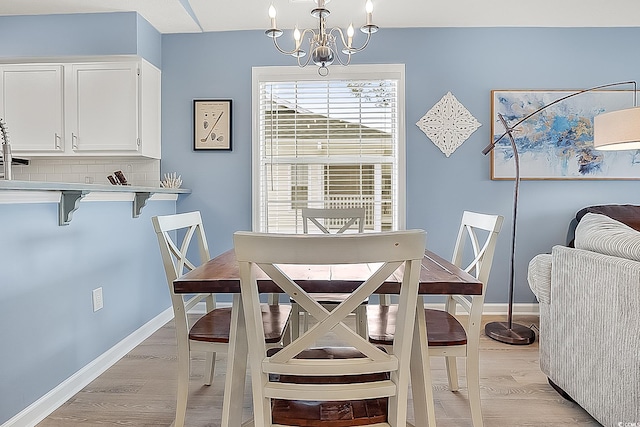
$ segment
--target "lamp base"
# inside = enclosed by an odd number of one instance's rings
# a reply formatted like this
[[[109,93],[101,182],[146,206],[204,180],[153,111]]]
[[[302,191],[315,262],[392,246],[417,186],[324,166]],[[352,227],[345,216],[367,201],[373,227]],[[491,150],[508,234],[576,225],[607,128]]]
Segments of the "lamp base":
[[[535,340],[535,333],[529,328],[518,324],[512,323],[511,328],[509,328],[508,322],[491,322],[485,325],[485,334],[489,337],[500,342],[513,345],[527,345],[533,343]]]

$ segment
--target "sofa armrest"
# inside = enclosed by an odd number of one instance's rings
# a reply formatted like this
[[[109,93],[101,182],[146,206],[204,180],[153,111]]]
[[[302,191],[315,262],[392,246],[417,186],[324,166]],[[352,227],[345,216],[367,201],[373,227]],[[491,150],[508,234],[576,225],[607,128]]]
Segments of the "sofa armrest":
[[[539,254],[530,261],[528,268],[528,282],[532,291],[540,303],[551,304],[551,276],[552,258],[551,254]]]
[[[544,373],[603,425],[613,426],[624,420],[640,420],[640,343],[637,332],[640,327],[640,262],[585,250],[556,246],[552,247],[551,295],[552,305],[540,304],[540,364]]]

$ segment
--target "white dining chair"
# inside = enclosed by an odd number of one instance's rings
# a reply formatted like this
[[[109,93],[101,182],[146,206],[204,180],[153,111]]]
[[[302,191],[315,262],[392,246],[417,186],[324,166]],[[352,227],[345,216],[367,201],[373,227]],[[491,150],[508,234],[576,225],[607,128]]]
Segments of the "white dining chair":
[[[473,296],[451,295],[446,298],[444,310],[425,309],[429,356],[445,356],[450,391],[458,391],[459,387],[456,361],[456,357],[465,357],[467,388],[473,427],[483,427],[479,380],[479,343],[484,299],[498,236],[504,219],[501,215],[491,215],[464,211],[455,246],[452,263],[470,273],[483,284],[481,295]],[[383,306],[370,305],[367,313],[369,332],[369,340],[373,343],[381,345],[391,345],[396,328],[394,320],[400,310],[397,305]],[[464,326],[456,316],[457,305],[462,307],[466,313],[466,322]],[[467,240],[471,246],[469,251],[465,250]]]
[[[205,385],[212,385],[217,352],[227,353],[229,343],[231,308],[216,308],[215,295],[209,293],[205,294],[187,295],[175,294],[172,281],[210,259],[208,247],[199,211],[186,213],[152,217],[152,222],[157,236],[173,309],[177,344],[178,372],[177,400],[174,427],[184,427],[187,405],[191,355],[192,350],[206,352],[205,375]],[[265,345],[271,347],[281,345],[288,322],[290,306],[270,306],[263,304],[260,308],[262,315],[262,325],[269,333],[265,338]],[[205,301],[206,313],[190,324],[187,314],[200,301]],[[190,261],[195,257],[197,262]]]
[[[406,426],[410,362],[419,277],[427,233],[421,230],[412,231],[340,235],[291,235],[238,232],[234,234],[235,253],[239,264],[253,396],[254,427],[276,426],[355,425]],[[279,351],[267,351],[260,321],[260,296],[256,277],[259,271],[263,272],[287,294],[296,296],[298,303],[318,321],[295,340]],[[344,323],[346,317],[398,269],[405,267],[399,298],[400,310],[396,319],[398,328],[388,353],[368,342]],[[287,269],[307,265],[359,265],[373,263],[366,270],[371,276],[331,312],[317,302],[308,292],[288,276]],[[313,347],[330,334],[339,340],[338,347]],[[317,424],[322,417],[326,424]]]
[[[301,213],[303,222],[303,234],[310,234],[309,225],[313,224],[317,231],[326,234],[341,234],[351,231],[364,232],[365,214],[365,208],[303,208]],[[298,338],[300,323],[299,322],[300,314],[303,316],[303,330],[307,330],[309,325],[309,316],[304,310],[300,310],[300,307],[293,298],[291,302],[292,309],[291,324],[292,339]],[[322,304],[325,308],[332,309],[342,302],[349,295],[343,294],[327,293],[313,295],[313,298]],[[356,329],[361,336],[367,338],[366,306],[369,300],[367,299],[354,310],[356,318]]]

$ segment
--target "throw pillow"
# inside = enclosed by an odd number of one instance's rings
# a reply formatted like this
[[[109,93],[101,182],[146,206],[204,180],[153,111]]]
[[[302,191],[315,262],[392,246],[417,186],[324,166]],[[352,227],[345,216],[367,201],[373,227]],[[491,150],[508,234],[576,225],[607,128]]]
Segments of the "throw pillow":
[[[587,250],[607,255],[640,261],[640,233],[632,228],[616,220],[604,215],[591,213],[587,213],[578,224],[576,229],[575,244],[575,248]]]

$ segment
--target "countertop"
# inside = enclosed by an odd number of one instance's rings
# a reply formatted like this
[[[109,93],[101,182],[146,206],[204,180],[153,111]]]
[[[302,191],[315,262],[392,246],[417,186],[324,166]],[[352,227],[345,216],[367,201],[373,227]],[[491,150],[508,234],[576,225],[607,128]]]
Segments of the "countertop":
[[[35,181],[0,180],[0,190],[38,191],[70,191],[93,192],[113,192],[136,193],[157,193],[178,194],[191,193],[191,189],[135,186],[129,185],[124,186],[120,185],[87,184],[79,183],[45,182]]]
[[[0,180],[0,204],[53,203],[59,203],[59,225],[69,225],[73,212],[78,209],[80,201],[131,201],[133,206],[132,215],[137,218],[148,200],[176,200],[179,194],[186,194],[191,193],[191,189],[175,188],[147,187],[141,186],[71,183],[6,180]]]

